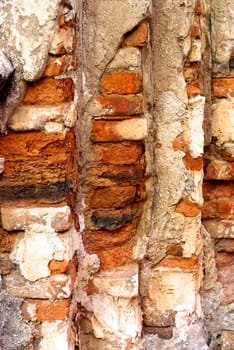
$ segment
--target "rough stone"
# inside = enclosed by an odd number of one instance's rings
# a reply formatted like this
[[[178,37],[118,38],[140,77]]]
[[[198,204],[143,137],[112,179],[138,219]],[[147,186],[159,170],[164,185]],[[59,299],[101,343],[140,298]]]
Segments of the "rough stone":
[[[213,106],[212,121],[212,134],[216,139],[216,144],[220,145],[226,142],[229,142],[234,141],[234,98],[231,98],[227,99],[221,99],[217,101],[216,102]]]
[[[106,71],[119,70],[127,70],[125,69],[133,70],[140,69],[141,65],[141,53],[139,49],[135,47],[127,47],[123,48],[120,48],[113,59],[107,67]]]
[[[74,338],[71,331],[70,327],[70,323],[69,319],[64,321],[46,322],[42,322],[41,327],[41,334],[42,338],[40,341],[38,346],[38,350],[54,350],[56,347],[56,350],[69,350],[74,349],[75,344],[74,343]]]

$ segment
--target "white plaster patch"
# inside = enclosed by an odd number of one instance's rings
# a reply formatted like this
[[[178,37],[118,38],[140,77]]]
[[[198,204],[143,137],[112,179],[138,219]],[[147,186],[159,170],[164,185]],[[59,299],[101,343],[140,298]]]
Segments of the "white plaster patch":
[[[197,277],[195,272],[172,271],[162,267],[154,270],[151,277],[149,281],[149,297],[153,305],[155,302],[155,309],[162,311],[170,310],[181,311],[186,310],[187,314],[194,312],[195,310],[197,299]]]
[[[147,122],[146,118],[134,118],[130,119],[124,120],[116,124],[115,131],[118,134],[124,139],[129,140],[142,140],[146,138],[147,134]]]
[[[102,272],[94,277],[93,281],[94,285],[98,288],[99,293],[106,294],[118,297],[123,297],[130,298],[138,295],[138,265],[136,264],[134,265],[127,265],[120,268],[114,271],[108,272]]]
[[[213,105],[212,122],[212,136],[216,137],[217,139],[216,143],[219,145],[223,143],[228,142],[234,141],[234,98],[229,98],[227,99],[221,99],[216,102],[217,103]]]
[[[203,123],[204,113],[205,97],[201,96],[197,96],[195,97],[190,99],[189,102],[189,110],[186,121],[185,122],[185,133],[186,141],[188,142],[190,151],[192,157],[196,158],[202,155],[203,154],[204,140]]]
[[[74,350],[74,343],[73,338],[70,333],[71,333],[71,325],[69,321],[57,321],[55,322],[43,322],[41,326],[41,334],[42,338],[39,344],[38,349],[39,350]]]

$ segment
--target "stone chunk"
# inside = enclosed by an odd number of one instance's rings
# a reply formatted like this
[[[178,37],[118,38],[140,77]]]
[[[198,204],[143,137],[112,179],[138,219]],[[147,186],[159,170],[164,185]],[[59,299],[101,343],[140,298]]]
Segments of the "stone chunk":
[[[62,127],[62,131],[67,127],[72,128],[75,124],[77,116],[77,109],[74,103],[70,103],[65,103],[57,105],[50,105],[52,106],[45,105],[23,106],[18,107],[10,119],[9,124],[9,128],[15,131],[40,130],[46,129],[46,127],[49,122],[53,122],[57,124]]]
[[[213,106],[212,121],[211,128],[212,126],[212,136],[216,138],[216,144],[220,145],[221,144],[228,142],[234,141],[234,98],[229,98],[227,99],[221,99],[216,102]]]
[[[135,47],[126,47],[124,48],[120,48],[117,52],[114,58],[107,67],[106,71],[119,70],[125,70],[127,69],[131,70],[140,69],[141,65],[141,53],[139,49]]]
[[[2,222],[3,228],[8,231],[19,230],[25,230],[36,224],[43,225],[47,225],[53,228],[56,232],[64,231],[68,229],[70,225],[70,218],[71,212],[69,206],[49,207],[16,207],[2,206],[1,208]]]
[[[147,135],[147,122],[145,118],[134,118],[120,121],[93,121],[93,127],[92,140],[95,142],[109,142],[113,141],[134,140],[132,141],[140,140],[144,140]]]
[[[41,328],[41,339],[38,346],[38,350],[63,350],[74,349],[75,347],[74,341],[73,337],[70,336],[71,328],[70,320],[63,320],[65,321],[43,322],[42,321]]]

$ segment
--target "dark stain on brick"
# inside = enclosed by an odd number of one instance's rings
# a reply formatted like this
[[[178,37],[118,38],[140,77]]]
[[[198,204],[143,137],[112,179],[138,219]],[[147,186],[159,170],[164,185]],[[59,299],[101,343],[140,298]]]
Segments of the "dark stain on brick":
[[[130,214],[125,214],[118,216],[112,216],[98,215],[98,213],[93,213],[91,219],[94,225],[96,225],[99,229],[114,230],[115,230],[121,227],[126,224],[128,224],[132,222],[132,215]]]

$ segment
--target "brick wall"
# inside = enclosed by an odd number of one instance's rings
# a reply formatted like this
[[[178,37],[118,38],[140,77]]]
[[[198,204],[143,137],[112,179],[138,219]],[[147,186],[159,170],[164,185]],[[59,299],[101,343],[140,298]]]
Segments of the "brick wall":
[[[52,14],[49,21],[53,29],[44,61],[38,50],[38,58],[43,69],[33,78],[17,73],[26,86],[24,96],[8,120],[6,133],[0,135],[0,206],[1,210],[0,231],[0,313],[0,349],[6,350],[141,349],[231,350],[233,346],[233,195],[233,38],[230,30],[221,38],[218,33],[225,30],[224,19],[228,17],[227,28],[231,28],[232,16],[226,13],[227,4],[207,0],[182,3],[166,0],[134,2],[99,0],[84,4],[80,1],[57,5],[57,15]],[[44,23],[42,13],[37,16]],[[30,52],[30,56],[33,60],[35,52]],[[28,20],[21,15],[24,24]],[[210,31],[210,20],[214,31]]]

